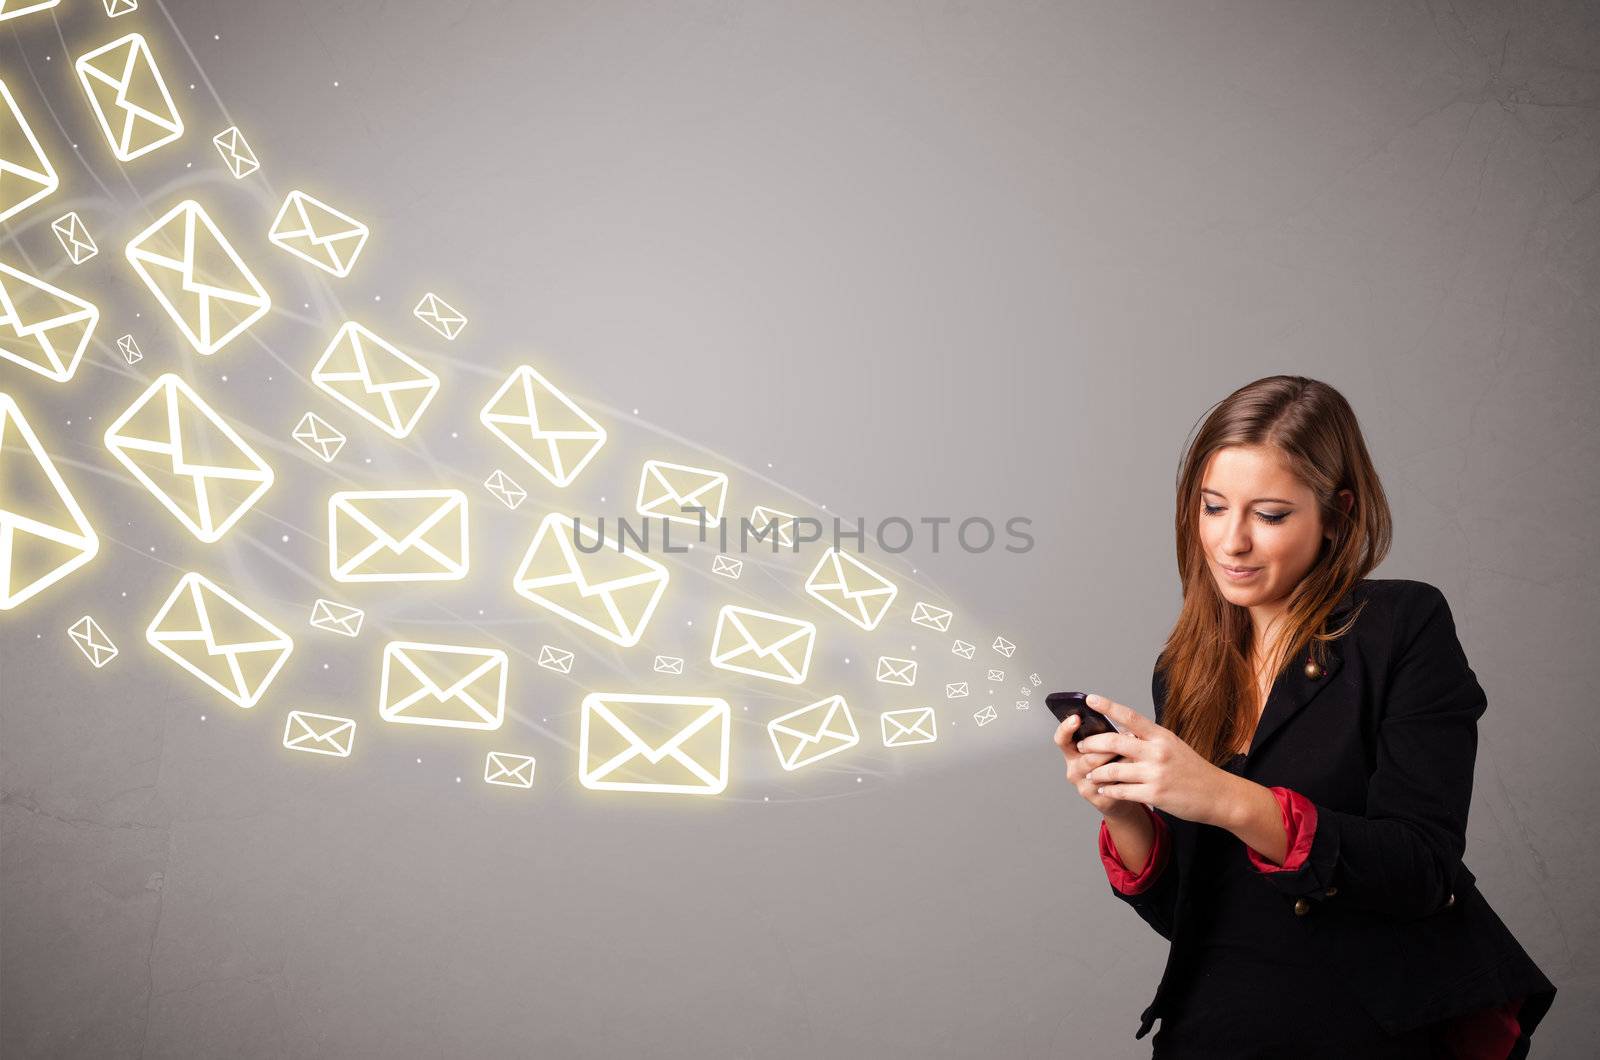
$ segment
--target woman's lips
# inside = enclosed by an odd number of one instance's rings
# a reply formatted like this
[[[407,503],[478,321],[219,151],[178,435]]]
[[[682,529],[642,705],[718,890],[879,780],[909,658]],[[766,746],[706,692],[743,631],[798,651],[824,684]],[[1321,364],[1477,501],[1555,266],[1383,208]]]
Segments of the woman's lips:
[[[1242,581],[1247,580],[1258,574],[1261,568],[1237,568],[1221,565],[1221,568],[1230,579],[1236,581]]]

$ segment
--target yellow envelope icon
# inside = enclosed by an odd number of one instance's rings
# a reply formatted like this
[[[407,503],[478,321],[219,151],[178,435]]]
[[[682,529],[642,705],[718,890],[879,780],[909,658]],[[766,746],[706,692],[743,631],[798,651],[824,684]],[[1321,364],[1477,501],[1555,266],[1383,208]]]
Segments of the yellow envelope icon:
[[[350,273],[370,233],[366,225],[303,191],[294,190],[289,193],[268,234],[269,241],[305,261],[337,277],[345,277]]]
[[[83,357],[100,314],[95,306],[39,279],[0,263],[0,357],[57,382],[70,381]]]
[[[466,578],[470,567],[467,497],[460,490],[406,490],[398,491],[341,491],[328,500],[330,573],[336,581],[347,582],[457,581]]]
[[[138,7],[138,0],[102,0],[108,17],[118,17],[136,11]]]
[[[527,497],[526,491],[518,484],[502,471],[497,468],[484,483],[486,489],[509,508],[515,511]]]
[[[834,548],[829,548],[807,580],[805,587],[807,593],[865,630],[872,630],[881,622],[898,591],[896,586],[851,555]]]
[[[4,80],[0,80],[0,223],[53,193],[59,186],[59,177]],[[6,13],[4,0],[0,0],[0,21],[12,16]]]
[[[288,635],[200,573],[185,573],[146,630],[146,639],[156,650],[243,709],[256,705],[293,651],[293,643]]]
[[[728,484],[728,476],[719,471],[648,459],[644,465],[635,509],[645,516],[657,516],[671,521],[700,526],[702,513],[696,509],[704,508],[705,526],[714,526],[721,520]]]
[[[930,708],[912,708],[903,710],[885,712],[880,717],[883,746],[894,747],[933,743],[937,738],[937,726],[934,710]]]
[[[749,520],[751,536],[763,545],[774,541],[779,548],[795,549],[794,529],[797,516],[768,507],[758,505],[753,510]]]
[[[962,698],[968,696],[969,691],[967,682],[946,683],[946,692],[947,698]]]
[[[331,462],[347,442],[346,436],[313,412],[307,411],[292,432],[293,439],[324,462]]]
[[[876,678],[878,682],[909,687],[914,686],[917,672],[917,661],[884,656],[878,659]]]
[[[508,665],[505,651],[453,645],[409,642],[390,642],[384,649],[379,711],[383,720],[404,724],[495,731],[504,721]]]
[[[669,582],[669,572],[661,563],[621,543],[601,538],[594,529],[558,512],[551,512],[541,522],[513,580],[513,590],[525,598],[625,648],[638,643]]]
[[[573,652],[542,644],[537,664],[541,667],[570,675],[575,657]]]
[[[952,652],[963,658],[972,659],[975,657],[975,645],[965,641],[958,639],[953,642]]]
[[[949,630],[953,615],[951,611],[919,601],[915,603],[911,619],[913,623],[936,631],[945,632]]]
[[[983,708],[974,714],[974,718],[979,727],[981,727],[997,719],[997,713],[995,708],[991,705]]]
[[[708,795],[721,793],[727,786],[732,713],[727,702],[719,698],[603,693],[591,693],[584,698],[581,712],[579,754],[581,784],[589,789]]]
[[[271,300],[262,286],[202,207],[192,199],[180,202],[129,242],[125,251],[127,259],[194,349],[203,356],[215,354],[271,309]]]
[[[232,126],[213,137],[214,144],[235,179],[241,179],[260,169],[259,161],[241,131],[236,127]]]
[[[127,163],[181,137],[185,127],[143,35],[134,32],[79,57],[74,67],[95,116],[117,160]]]
[[[70,212],[52,223],[52,230],[73,264],[79,265],[98,254],[98,248],[84,223],[76,212]]]
[[[312,382],[336,400],[397,439],[408,436],[441,385],[437,375],[360,324],[350,321],[342,326],[311,373]]]
[[[144,357],[134,338],[130,333],[117,338],[116,345],[119,352],[130,366],[137,363]]]
[[[557,488],[568,486],[601,449],[608,435],[592,417],[533,368],[524,364],[513,371],[480,412],[480,422]]]
[[[813,623],[776,614],[726,604],[720,611],[710,655],[710,663],[717,668],[792,684],[801,684],[805,679],[814,646],[816,628]]]
[[[992,645],[993,650],[1006,657],[1012,657],[1016,649],[1016,645],[1003,637],[997,636]]]
[[[467,322],[467,318],[434,293],[427,291],[414,309],[413,315],[418,319],[445,338],[453,341],[460,333]]]
[[[9,611],[90,561],[98,553],[99,541],[82,510],[11,395],[0,393],[0,611]]]
[[[667,674],[681,675],[684,671],[684,660],[679,657],[656,655],[654,661],[653,668],[655,672]]]
[[[781,765],[785,770],[792,771],[860,744],[860,737],[845,699],[838,694],[770,721],[767,728]]]
[[[486,757],[484,779],[486,783],[525,789],[532,788],[535,767],[534,757],[501,752],[490,751]]]
[[[51,8],[58,5],[61,0],[4,0],[0,0],[0,21],[6,21],[30,13]]]
[[[96,669],[101,668],[118,655],[118,649],[95,620],[86,614],[69,628],[69,637]]]
[[[181,377],[169,372],[158,378],[105,432],[105,444],[113,456],[172,514],[202,542],[212,543],[220,539],[273,484],[274,474],[256,452]]]
[[[719,554],[713,558],[712,573],[732,579],[738,579],[742,574],[743,561],[729,556]]]
[[[365,617],[364,610],[321,598],[314,602],[309,624],[314,628],[352,638],[358,637]]]
[[[348,757],[351,753],[356,727],[355,720],[347,718],[292,709],[287,716],[283,744],[286,749],[331,756]]]

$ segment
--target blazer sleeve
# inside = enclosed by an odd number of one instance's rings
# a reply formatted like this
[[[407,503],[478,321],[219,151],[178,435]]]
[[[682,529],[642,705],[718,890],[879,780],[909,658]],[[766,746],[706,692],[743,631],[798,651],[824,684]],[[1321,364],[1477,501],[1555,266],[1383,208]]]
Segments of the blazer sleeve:
[[[1318,804],[1309,854],[1297,870],[1263,873],[1262,878],[1286,895],[1317,901],[1332,900],[1410,920],[1435,912],[1448,904],[1463,854],[1477,743],[1477,721],[1486,709],[1486,698],[1459,644],[1451,611],[1440,590],[1417,581],[1411,599],[1397,607],[1396,652],[1377,729],[1375,769],[1368,782],[1365,813],[1351,814]]]
[[[1136,913],[1164,938],[1171,940],[1179,895],[1177,859],[1166,850],[1152,850],[1152,863],[1159,852],[1162,857],[1152,882],[1143,885],[1137,893],[1125,893],[1112,884],[1109,889],[1120,900],[1132,907]],[[1165,687],[1158,665],[1152,679],[1153,707],[1157,723],[1160,723],[1164,707]],[[1165,821],[1167,834],[1163,839],[1170,842],[1172,835],[1172,818],[1162,810],[1145,807],[1153,814],[1152,821],[1161,820]],[[1100,831],[1104,835],[1105,827],[1103,823]]]

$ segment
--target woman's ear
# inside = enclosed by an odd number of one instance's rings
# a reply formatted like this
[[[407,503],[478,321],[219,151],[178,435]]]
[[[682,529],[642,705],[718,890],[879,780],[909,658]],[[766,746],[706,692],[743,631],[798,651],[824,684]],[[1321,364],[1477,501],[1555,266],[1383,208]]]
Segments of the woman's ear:
[[[1355,497],[1352,490],[1342,489],[1336,494],[1337,504],[1347,515],[1353,510]],[[1327,528],[1324,533],[1324,537],[1329,540],[1333,540],[1334,534],[1333,528]]]

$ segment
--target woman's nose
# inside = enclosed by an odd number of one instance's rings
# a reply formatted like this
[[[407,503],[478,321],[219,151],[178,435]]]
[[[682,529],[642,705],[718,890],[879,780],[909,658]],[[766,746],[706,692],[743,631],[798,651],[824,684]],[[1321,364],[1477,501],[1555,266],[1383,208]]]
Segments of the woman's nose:
[[[1225,548],[1229,553],[1238,554],[1247,553],[1250,549],[1251,545],[1245,522],[1241,519],[1233,522],[1229,527],[1225,539]]]

